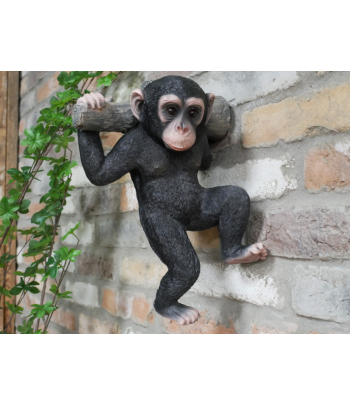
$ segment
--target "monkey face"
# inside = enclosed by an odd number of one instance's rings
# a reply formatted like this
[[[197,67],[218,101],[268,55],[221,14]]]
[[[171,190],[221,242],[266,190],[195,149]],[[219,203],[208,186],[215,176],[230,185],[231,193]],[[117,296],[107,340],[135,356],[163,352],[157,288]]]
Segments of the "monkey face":
[[[181,100],[178,96],[171,94],[167,95],[163,95],[159,100],[158,105],[158,116],[160,120],[164,125],[162,136],[162,138],[165,144],[172,149],[178,151],[184,151],[192,147],[196,140],[196,129],[203,119],[205,108],[203,100],[199,98],[191,97],[184,101]]]
[[[196,140],[196,131],[198,126],[206,124],[210,117],[215,97],[212,93],[205,94],[198,84],[189,79],[177,76],[168,76],[148,84],[145,90],[134,90],[131,95],[131,108],[134,114],[148,133],[157,143],[162,144],[167,148],[177,151],[185,151],[191,148],[194,144]]]

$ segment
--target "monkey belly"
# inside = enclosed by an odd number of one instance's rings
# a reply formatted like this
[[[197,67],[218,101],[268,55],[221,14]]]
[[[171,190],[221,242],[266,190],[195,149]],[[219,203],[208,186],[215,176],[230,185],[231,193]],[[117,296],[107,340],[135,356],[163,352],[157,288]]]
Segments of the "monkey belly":
[[[201,197],[203,188],[199,185],[197,178],[189,180],[190,179],[177,178],[176,180],[170,179],[157,179],[157,181],[151,182],[142,186],[138,195],[140,210],[142,206],[146,211],[150,209],[158,209],[165,212],[185,225],[191,222],[194,216],[200,211],[201,201]]]

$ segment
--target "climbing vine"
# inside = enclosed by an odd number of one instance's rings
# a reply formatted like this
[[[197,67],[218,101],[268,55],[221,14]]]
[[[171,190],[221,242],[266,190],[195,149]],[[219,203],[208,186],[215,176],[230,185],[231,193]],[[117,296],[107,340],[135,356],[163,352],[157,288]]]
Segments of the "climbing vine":
[[[6,172],[12,177],[8,182],[12,184],[7,196],[3,197],[0,202],[0,247],[7,245],[7,252],[0,257],[0,268],[3,268],[3,283],[0,287],[0,294],[10,298],[16,295],[16,304],[4,303],[11,313],[11,317],[0,333],[5,333],[14,315],[24,313],[21,304],[27,293],[40,294],[40,304],[34,304],[30,313],[16,330],[22,334],[37,334],[46,333],[53,314],[58,308],[59,300],[71,298],[71,291],[61,292],[62,282],[71,262],[74,262],[81,251],[77,249],[79,242],[76,232],[79,226],[79,222],[62,237],[62,242],[71,234],[78,240],[74,249],[66,246],[55,249],[62,211],[74,187],[71,183],[72,177],[72,170],[78,163],[72,159],[71,143],[75,140],[73,135],[76,131],[72,124],[72,112],[78,98],[89,92],[88,88],[96,77],[100,76],[103,72],[73,71],[69,73],[61,72],[57,79],[60,85],[64,87],[64,91],[58,93],[50,99],[50,107],[42,109],[36,125],[24,131],[25,137],[20,144],[26,146],[23,157],[33,163],[20,169],[12,168]],[[31,216],[31,229],[20,229],[15,225],[21,214],[28,214],[31,201],[26,197],[31,191],[32,181],[39,181],[37,174],[44,171],[40,168],[45,160],[48,164],[49,190],[41,197],[40,202],[45,204],[44,208]],[[20,280],[11,290],[5,289],[5,280],[9,272],[14,270],[17,256],[24,251],[23,256],[32,258],[32,263],[23,271],[14,271]],[[25,242],[18,255],[11,255],[11,245],[16,238],[16,233],[24,236]],[[111,73],[98,79],[97,86],[109,86],[123,72]],[[48,278],[53,280],[49,291],[53,294],[53,299],[44,302]],[[44,282],[40,293],[38,280]]]

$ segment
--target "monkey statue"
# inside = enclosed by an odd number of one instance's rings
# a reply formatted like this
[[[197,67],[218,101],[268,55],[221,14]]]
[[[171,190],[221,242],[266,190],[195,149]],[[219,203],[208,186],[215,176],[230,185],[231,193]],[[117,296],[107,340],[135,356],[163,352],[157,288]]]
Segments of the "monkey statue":
[[[195,283],[200,273],[200,262],[185,231],[199,231],[218,226],[220,236],[222,257],[227,264],[248,263],[267,259],[267,250],[261,242],[246,246],[242,245],[242,238],[247,226],[250,210],[250,198],[245,190],[236,186],[226,186],[210,188],[204,188],[199,184],[197,176],[199,170],[208,170],[211,164],[212,156],[207,137],[203,133],[203,128],[210,118],[215,97],[212,93],[205,94],[199,85],[190,79],[177,76],[167,76],[142,86],[142,90],[138,89],[132,92],[130,100],[132,112],[140,123],[136,127],[126,133],[116,144],[107,156],[104,156],[102,145],[98,132],[79,130],[78,137],[81,160],[87,177],[94,185],[103,186],[114,182],[129,172],[136,190],[141,224],[151,246],[162,262],[168,267],[168,271],[162,279],[154,303],[154,309],[162,316],[176,321],[183,326],[196,322],[199,317],[198,310],[182,304],[178,301]],[[89,93],[79,99],[77,104],[85,104],[88,108],[99,109],[105,107],[105,99],[100,93]]]

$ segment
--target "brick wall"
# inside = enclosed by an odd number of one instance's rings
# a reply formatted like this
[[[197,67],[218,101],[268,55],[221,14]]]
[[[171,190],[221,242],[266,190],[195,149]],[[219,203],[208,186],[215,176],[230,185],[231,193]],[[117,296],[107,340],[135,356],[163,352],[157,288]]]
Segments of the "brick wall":
[[[78,221],[83,222],[80,229],[82,254],[66,276],[65,288],[73,292],[73,301],[65,300],[53,319],[50,329],[52,333],[344,333],[350,332],[350,215],[350,72],[135,72],[125,74],[121,81],[109,88],[106,95],[112,95],[115,101],[127,101],[132,89],[139,87],[142,81],[154,79],[170,73],[188,76],[199,83],[204,90],[225,97],[233,107],[234,119],[228,137],[213,149],[214,159],[211,169],[199,175],[200,183],[206,187],[234,184],[245,188],[252,198],[252,211],[246,241],[263,240],[271,253],[264,263],[226,266],[220,261],[218,229],[188,234],[202,263],[200,279],[181,301],[197,308],[201,314],[200,320],[192,326],[180,326],[157,315],[152,307],[158,283],[167,270],[151,249],[140,225],[135,192],[129,175],[106,187],[94,187],[87,180],[81,166],[75,168],[74,183],[76,187],[62,217],[62,233]],[[20,134],[37,120],[39,110],[46,106],[50,97],[58,89],[55,72],[22,72]],[[38,201],[48,185],[44,180],[34,186],[32,212],[39,209]],[[104,133],[101,138],[107,154],[121,135]],[[26,313],[39,296],[28,296],[25,303]],[[73,156],[80,162],[76,143]],[[29,226],[29,219],[21,222],[21,226]],[[19,267],[25,266],[24,260],[19,257]]]

